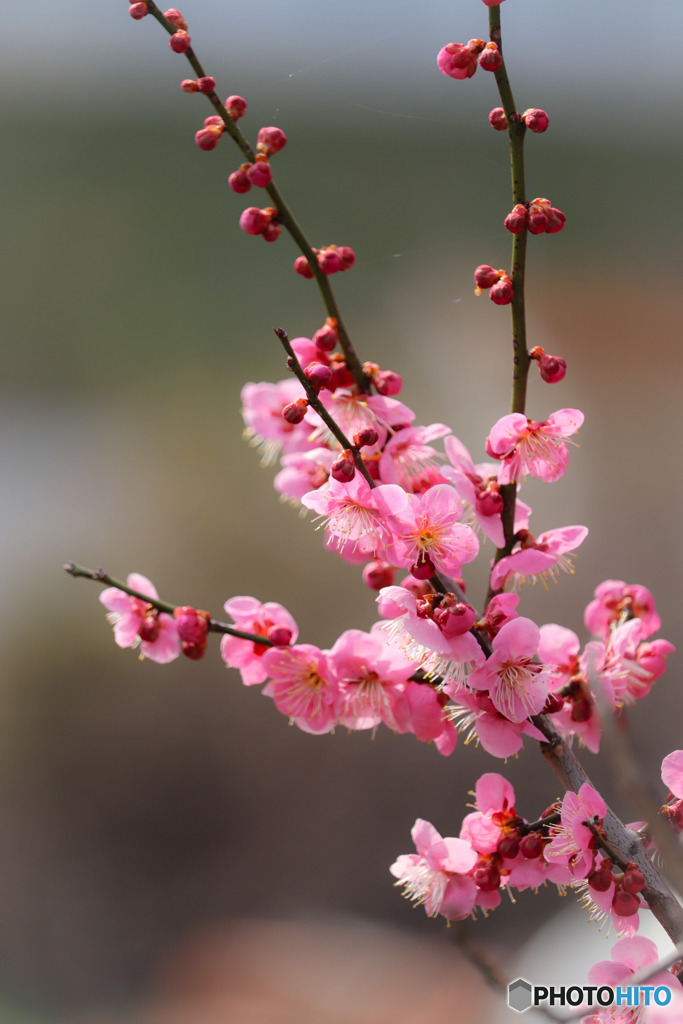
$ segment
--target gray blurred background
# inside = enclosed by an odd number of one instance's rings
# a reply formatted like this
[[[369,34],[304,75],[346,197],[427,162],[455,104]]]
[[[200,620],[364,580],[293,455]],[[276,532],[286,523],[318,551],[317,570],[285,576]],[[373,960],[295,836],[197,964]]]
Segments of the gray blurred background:
[[[392,888],[387,865],[410,845],[414,817],[427,817],[445,834],[457,834],[468,792],[482,770],[503,771],[517,787],[519,813],[534,818],[558,792],[532,744],[507,766],[461,744],[449,760],[406,735],[303,735],[221,663],[215,648],[203,662],[159,667],[116,649],[93,584],[66,578],[59,566],[70,558],[122,577],[134,570],[150,576],[164,598],[221,612],[224,599],[242,593],[286,604],[305,639],[325,647],[346,627],[370,628],[376,613],[357,571],[324,552],[312,525],[279,504],[267,471],[240,438],[239,391],[244,382],[286,377],[272,327],[309,337],[324,321],[314,285],[293,275],[294,246],[285,236],[271,246],[239,232],[241,201],[226,185],[240,159],[227,138],[208,155],[193,144],[208,104],[178,89],[188,69],[152,18],[133,23],[124,3],[33,2],[8,11],[0,72],[3,139],[2,358],[0,365],[3,487],[0,584],[3,673],[0,704],[0,1022],[143,1022],[408,1020],[418,1004],[422,1020],[472,1019],[468,998],[485,999],[443,926],[409,907]],[[525,613],[582,631],[582,610],[602,578],[644,583],[655,592],[667,637],[680,646],[681,476],[680,183],[683,7],[678,1],[525,0],[502,7],[505,52],[519,109],[541,105],[551,114],[550,130],[526,143],[529,196],[547,196],[568,215],[563,234],[530,239],[529,340],[568,360],[567,380],[551,389],[534,374],[528,411],[540,419],[557,407],[578,405],[587,415],[567,476],[554,487],[529,486],[534,532],[578,522],[591,526],[573,578],[524,594]],[[276,179],[313,243],[354,245],[358,266],[332,282],[360,355],[402,373],[418,422],[447,421],[479,460],[488,428],[508,408],[508,313],[473,295],[471,272],[478,263],[507,264],[510,244],[501,222],[510,207],[505,139],[491,130],[485,116],[498,102],[491,74],[459,84],[437,73],[435,54],[444,43],[486,35],[486,9],[476,0],[359,3],[190,0],[182,6],[197,51],[223,96],[237,91],[249,101],[243,128],[252,140],[261,124],[278,124],[290,140],[274,163]],[[656,778],[662,756],[680,744],[680,661],[674,656],[667,676],[630,718],[645,770]],[[523,897],[471,928],[504,971],[511,952],[558,903],[550,894]],[[588,768],[613,797],[608,771],[587,754]],[[485,582],[475,566],[468,592],[480,602]],[[451,983],[457,983],[461,1017],[454,1016]]]

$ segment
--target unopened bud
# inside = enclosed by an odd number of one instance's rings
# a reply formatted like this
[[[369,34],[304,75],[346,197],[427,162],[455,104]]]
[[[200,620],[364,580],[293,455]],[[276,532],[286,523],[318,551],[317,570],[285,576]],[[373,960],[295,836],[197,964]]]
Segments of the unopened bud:
[[[387,370],[381,370],[375,374],[373,382],[377,393],[383,396],[390,397],[399,394],[402,388],[403,381],[401,375],[393,371]]]
[[[353,455],[349,450],[341,453],[338,457],[332,464],[330,471],[330,475],[339,482],[343,483],[347,483],[354,478],[356,469]]]
[[[272,170],[270,164],[266,161],[258,161],[249,165],[245,173],[250,183],[258,187],[265,188],[272,180]]]
[[[513,296],[513,286],[509,277],[506,273],[490,288],[489,295],[490,299],[496,304],[501,305],[509,304],[512,300]]]
[[[477,60],[482,69],[492,72],[499,70],[502,65],[503,61],[502,57],[495,42],[488,42]]]
[[[294,262],[294,271],[304,278],[311,279],[314,277],[314,272],[305,256],[298,256]]]
[[[191,39],[187,32],[183,30],[179,30],[169,37],[169,45],[174,52],[181,54],[187,52],[191,44]]]
[[[369,562],[364,568],[362,575],[363,581],[367,586],[374,590],[379,591],[385,587],[392,586],[394,582],[396,572],[396,568],[389,563],[378,560]]]
[[[342,269],[342,261],[335,248],[324,248],[318,253],[317,260],[320,268],[324,274],[329,275],[338,272]]]
[[[199,91],[198,87],[198,83],[194,80],[186,79],[181,82],[181,89],[187,93],[196,93]]]
[[[566,373],[566,363],[564,359],[546,354],[542,347],[536,345],[529,353],[530,357],[537,361],[540,374],[543,380],[549,383],[556,383],[563,379]]]
[[[354,265],[356,258],[354,250],[348,246],[337,246],[337,253],[341,261],[341,272],[345,271]]]
[[[129,15],[135,20],[140,20],[148,14],[147,4],[144,2],[137,2],[131,4],[129,8]]]
[[[177,30],[187,30],[187,24],[182,15],[176,8],[170,8],[164,12],[164,16]]]
[[[521,204],[516,204],[511,211],[506,217],[504,222],[505,226],[511,233],[518,234],[526,230],[528,218],[528,213],[526,207]]]
[[[247,107],[246,101],[243,97],[236,95],[230,95],[225,102],[225,108],[230,118],[235,122],[245,114]]]
[[[141,640],[151,642],[157,639],[160,629],[160,624],[158,616],[159,612],[153,609],[142,619],[138,628],[137,633]]]
[[[287,138],[282,130],[276,127],[262,127],[258,133],[257,143],[261,147],[263,151],[269,154],[274,154],[280,151],[286,144]]]
[[[193,644],[205,643],[208,630],[208,616],[206,612],[199,611],[191,606],[175,607],[173,614],[176,621],[178,634],[181,640]]]
[[[243,211],[240,217],[240,226],[243,231],[250,235],[257,235],[263,232],[270,222],[270,217],[266,211],[255,207],[249,207]]]
[[[295,401],[284,406],[282,410],[282,416],[287,422],[293,425],[299,424],[304,419],[308,406],[308,400],[303,398]]]
[[[262,237],[266,242],[271,243],[275,241],[281,233],[281,226],[275,222],[271,221],[266,227],[262,233]]]
[[[238,194],[244,194],[250,191],[252,186],[245,169],[241,168],[240,169],[230,174],[228,181],[230,188]]]
[[[271,625],[267,631],[267,637],[274,646],[286,646],[290,644],[293,635],[291,629],[282,625]]]
[[[204,657],[207,647],[206,641],[199,643],[195,643],[187,641],[182,641],[181,648],[183,655],[192,660],[199,660]]]
[[[531,832],[522,838],[520,842],[520,851],[526,859],[534,859],[541,856],[543,851],[543,840],[537,833]]]
[[[549,123],[549,118],[547,114],[544,110],[536,108],[529,108],[521,115],[522,119],[529,130],[536,133],[542,133],[547,130]]]
[[[333,373],[329,366],[319,362],[312,362],[305,367],[305,375],[314,389],[318,391],[327,386]]]
[[[645,886],[645,880],[644,876],[635,863],[629,861],[622,883],[622,887],[627,893],[635,895],[643,890]]]
[[[336,347],[338,340],[337,322],[335,318],[329,317],[322,328],[315,332],[312,339],[317,348],[324,352],[330,352]]]
[[[507,122],[504,110],[501,106],[496,108],[492,109],[488,116],[489,121],[492,127],[497,131],[503,131],[507,129]]]
[[[426,552],[421,551],[415,563],[409,569],[410,573],[418,580],[425,580],[431,578],[435,572],[435,567],[429,556]]]
[[[636,914],[639,909],[640,904],[637,896],[627,892],[622,888],[618,888],[615,893],[612,902],[612,908],[617,915],[626,917]]]
[[[474,272],[474,278],[476,289],[478,294],[489,288],[499,280],[500,276],[500,272],[488,265],[479,265]]]
[[[365,427],[354,434],[353,441],[354,445],[359,448],[364,447],[371,447],[377,444],[378,438],[378,431],[373,427]]]

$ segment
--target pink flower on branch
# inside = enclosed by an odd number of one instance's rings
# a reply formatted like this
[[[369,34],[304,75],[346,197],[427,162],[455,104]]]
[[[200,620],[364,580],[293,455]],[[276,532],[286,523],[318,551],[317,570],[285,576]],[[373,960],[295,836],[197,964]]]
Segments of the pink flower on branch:
[[[571,554],[582,543],[588,533],[586,526],[573,526],[546,531],[535,539],[527,530],[521,531],[521,547],[510,555],[499,560],[493,568],[491,576],[491,587],[497,591],[510,582],[513,590],[519,585],[530,581],[535,584],[539,579],[548,590],[548,579],[557,582],[561,573],[570,574],[574,572]]]
[[[301,644],[296,646],[268,649],[263,656],[263,665],[271,681],[267,683],[262,692],[267,696],[272,697],[277,708],[302,730],[314,734],[326,733],[333,730],[338,721],[338,686],[332,677],[326,655],[317,647],[307,644]]]
[[[288,611],[280,604],[273,602],[262,603],[250,596],[236,596],[225,602],[224,609],[231,617],[235,626],[244,631],[260,636],[274,644],[281,646],[297,640],[298,626]],[[225,634],[221,640],[221,655],[227,667],[238,668],[245,686],[259,685],[267,679],[268,673],[263,660],[264,653],[270,649],[268,645]]]
[[[303,494],[301,504],[319,514],[331,543],[340,550],[349,545],[352,550],[368,557],[381,558],[391,536],[385,522],[383,510],[376,497],[379,488],[372,489],[360,474],[356,474],[349,482],[343,483],[331,477],[320,489]]]
[[[497,421],[486,440],[486,451],[488,456],[503,461],[498,479],[501,484],[511,483],[530,475],[537,477],[547,482],[553,482],[564,475],[569,459],[567,446],[564,442],[578,430],[584,421],[583,412],[575,409],[563,409],[551,414],[547,421],[533,421],[521,413],[508,414]]]
[[[539,627],[529,619],[520,617],[506,623],[492,641],[493,652],[484,665],[473,672],[468,679],[468,686],[473,689],[487,691],[491,701],[497,711],[511,722],[522,722],[531,715],[537,714],[543,709],[548,695],[549,677],[542,664],[535,659],[540,639]]]
[[[384,516],[392,538],[387,559],[396,565],[410,568],[411,573],[419,579],[429,578],[436,572],[442,572],[449,576],[459,576],[462,564],[472,561],[478,553],[479,543],[472,529],[460,523],[463,506],[452,486],[439,484],[432,487],[421,495],[408,494],[396,485],[381,485],[375,489],[377,505]]]
[[[114,638],[117,645],[122,648],[139,647],[142,656],[161,664],[175,660],[180,655],[180,644],[176,623],[171,615],[159,611],[141,598],[131,596],[112,586],[101,592],[98,598],[108,611],[107,617],[114,627]],[[158,594],[153,584],[141,574],[131,572],[126,579],[129,587],[158,601]]]
[[[457,838],[442,838],[433,825],[422,819],[417,819],[411,833],[417,853],[399,856],[389,870],[397,880],[396,885],[403,885],[403,894],[417,905],[424,905],[426,914],[431,917],[441,914],[448,920],[462,920],[469,916],[474,907],[477,896],[477,885],[469,875],[478,860],[477,852],[465,840]]]

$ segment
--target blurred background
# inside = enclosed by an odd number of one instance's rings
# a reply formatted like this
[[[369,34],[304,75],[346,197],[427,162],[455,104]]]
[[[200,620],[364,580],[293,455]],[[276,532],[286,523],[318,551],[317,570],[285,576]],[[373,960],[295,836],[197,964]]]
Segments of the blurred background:
[[[503,771],[517,788],[519,812],[533,819],[558,793],[533,744],[506,766],[461,743],[448,760],[406,735],[304,735],[223,666],[215,649],[201,662],[160,667],[116,649],[93,584],[70,579],[59,568],[69,558],[124,578],[132,570],[150,576],[164,598],[220,612],[228,596],[247,594],[287,605],[307,641],[329,647],[344,628],[370,628],[376,609],[356,570],[324,552],[312,525],[278,502],[271,475],[242,440],[238,395],[243,383],[287,376],[272,327],[309,337],[324,321],[314,285],[292,274],[293,244],[283,235],[274,246],[241,234],[237,223],[244,202],[227,188],[227,175],[241,163],[227,138],[208,155],[193,145],[207,102],[179,91],[188,68],[154,20],[131,21],[124,3],[33,2],[8,11],[0,73],[3,162],[1,453],[4,496],[0,508],[2,685],[0,691],[0,1020],[3,1024],[408,1021],[485,1019],[494,1003],[442,924],[413,911],[392,887],[387,865],[411,848],[410,829],[417,815],[456,835],[470,791],[481,771]],[[523,594],[526,614],[582,631],[583,608],[604,577],[642,583],[654,590],[666,637],[681,647],[681,404],[680,249],[681,115],[683,8],[677,0],[577,3],[529,0],[503,7],[504,46],[517,104],[548,109],[551,129],[527,142],[528,195],[547,196],[568,215],[563,234],[530,240],[529,340],[568,360],[567,378],[551,390],[533,373],[528,410],[539,419],[558,407],[579,406],[587,415],[568,473],[555,487],[529,486],[533,532],[580,522],[591,526],[573,578]],[[458,83],[438,74],[434,57],[444,43],[486,35],[486,12],[477,0],[359,3],[189,0],[182,6],[196,50],[222,95],[241,93],[249,103],[243,129],[252,140],[264,123],[283,127],[290,143],[274,162],[276,180],[314,244],[352,244],[358,265],[333,283],[358,353],[404,375],[404,398],[422,423],[446,421],[479,460],[489,427],[509,406],[508,314],[472,292],[476,264],[507,265],[510,240],[501,225],[510,205],[505,138],[491,131],[486,115],[498,102],[491,74]],[[656,781],[661,757],[680,745],[680,659],[674,655],[667,675],[631,718],[643,769]],[[502,973],[514,971],[513,953],[558,906],[556,894],[526,895],[470,929]],[[587,768],[626,817],[606,768],[587,753]],[[483,570],[468,575],[473,603],[484,596]]]

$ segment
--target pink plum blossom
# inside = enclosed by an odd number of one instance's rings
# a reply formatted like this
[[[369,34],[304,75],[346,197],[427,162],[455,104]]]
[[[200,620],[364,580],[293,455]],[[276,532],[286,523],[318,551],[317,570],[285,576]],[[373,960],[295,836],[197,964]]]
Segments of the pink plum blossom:
[[[367,428],[374,428],[378,434],[378,442],[380,446],[384,445],[389,435],[401,426],[406,426],[414,421],[415,413],[395,398],[376,395],[359,394],[343,388],[332,393],[325,390],[320,396],[320,400],[348,439]],[[311,446],[324,445],[335,449],[339,447],[339,443],[314,410],[310,409],[305,416],[311,430],[309,438]]]
[[[253,597],[245,596],[237,596],[226,601],[224,607],[236,627],[244,631],[284,644],[295,642],[298,636],[298,626],[288,611],[280,604],[273,602],[263,604]],[[269,647],[263,644],[226,634],[221,639],[221,656],[228,667],[238,668],[245,686],[257,685],[264,682],[268,676],[263,657]]]
[[[580,788],[578,793],[567,792],[563,798],[561,810],[561,821],[551,827],[551,841],[545,852],[546,860],[562,863],[569,867],[573,877],[585,878],[593,864],[593,852],[597,846],[594,834],[584,821],[592,821],[597,827],[602,824],[606,810],[605,802],[597,791],[588,783],[584,783]]]
[[[175,621],[172,616],[159,611],[141,598],[131,596],[116,588],[111,587],[101,592],[98,598],[108,611],[107,619],[113,624],[115,643],[121,648],[139,647],[142,656],[161,664],[169,663],[180,655],[180,644]],[[153,584],[144,575],[132,573],[127,576],[127,586],[153,599],[158,600],[158,594]]]
[[[611,949],[612,959],[598,962],[590,968],[588,977],[591,984],[615,988],[619,985],[628,985],[632,975],[648,965],[657,963],[659,956],[656,944],[644,936],[637,936],[620,938]],[[675,975],[667,971],[662,971],[648,978],[648,983],[656,986],[663,985],[683,993],[683,987]]]
[[[498,712],[490,698],[489,694],[483,691],[472,693],[459,688],[453,698],[453,703],[447,707],[447,715],[455,725],[458,732],[465,734],[465,743],[475,741],[493,756],[505,759],[514,755],[523,747],[522,736],[526,734],[537,741],[544,741],[544,735],[529,721],[513,722]],[[450,697],[449,686],[445,685],[444,690]]]
[[[386,545],[391,536],[384,519],[384,507],[377,499],[378,488],[372,489],[364,478],[357,472],[349,482],[342,483],[332,477],[319,489],[304,494],[301,499],[302,505],[318,514],[332,544],[341,549],[347,544],[365,557],[382,557]]]
[[[301,644],[296,646],[269,648],[263,656],[264,667],[271,681],[267,683],[262,692],[267,696],[272,697],[277,708],[302,730],[311,733],[320,734],[332,731],[338,720],[338,687],[331,674],[326,655],[317,647],[307,644]]]
[[[583,413],[576,409],[563,409],[551,414],[547,421],[533,421],[520,413],[508,414],[497,421],[486,440],[486,451],[490,457],[501,460],[502,464],[498,479],[501,484],[511,483],[530,475],[537,477],[547,482],[555,481],[565,474],[569,459],[567,446],[564,442],[580,428],[584,419]]]
[[[456,79],[463,80],[473,76],[477,68],[477,60],[485,45],[484,40],[472,39],[467,44],[449,43],[438,52],[437,59],[437,64],[442,73]]]
[[[531,534],[523,537],[520,548],[497,562],[493,568],[491,578],[491,585],[496,591],[511,582],[512,589],[530,580],[534,583],[540,579],[546,588],[548,579],[557,582],[560,573],[573,574],[573,563],[571,554],[583,541],[589,532],[585,526],[572,526],[547,531],[539,535],[535,540]]]
[[[429,822],[417,818],[411,834],[418,853],[399,856],[390,869],[407,898],[417,905],[424,905],[427,915],[431,917],[441,914],[448,920],[462,920],[469,916],[474,906],[477,895],[477,885],[469,875],[477,860],[477,854],[467,842],[458,838],[443,838]]]
[[[424,479],[437,474],[439,465],[443,460],[443,456],[428,442],[441,438],[450,433],[450,428],[443,424],[437,423],[427,426],[405,427],[396,431],[386,444],[379,461],[379,478],[382,483],[397,484],[407,491],[414,492],[425,490]]]
[[[510,721],[519,722],[541,711],[547,699],[549,678],[541,663],[534,660],[540,639],[539,628],[530,619],[518,617],[503,626],[492,642],[493,652],[484,665],[469,676],[468,685],[473,689],[487,691],[495,708]]]
[[[640,639],[644,639],[661,629],[661,622],[651,592],[643,585],[630,585],[620,580],[606,580],[597,587],[594,593],[594,600],[590,602],[586,609],[584,618],[586,627],[592,634],[606,641],[613,627],[629,618],[637,618],[641,623],[642,634]]]
[[[408,494],[396,485],[381,485],[375,489],[378,506],[385,516],[392,538],[387,559],[397,566],[408,567],[417,578],[428,578],[435,572],[442,572],[449,576],[458,576],[462,564],[473,560],[478,552],[478,540],[471,528],[459,522],[462,512],[462,504],[452,486],[440,484],[431,488],[421,495]]]
[[[328,653],[328,663],[332,678],[336,681],[339,692],[339,720],[341,725],[353,729],[367,729],[376,727],[381,721],[394,731],[401,731],[395,715],[395,706],[403,697],[405,685],[415,670],[414,664],[393,646],[388,643],[385,635],[378,631],[367,633],[353,629],[343,632]]]
[[[335,453],[327,448],[318,447],[308,451],[292,453],[281,458],[282,469],[275,477],[273,482],[276,491],[293,505],[300,506],[302,497],[312,490],[317,490],[327,482]]]

